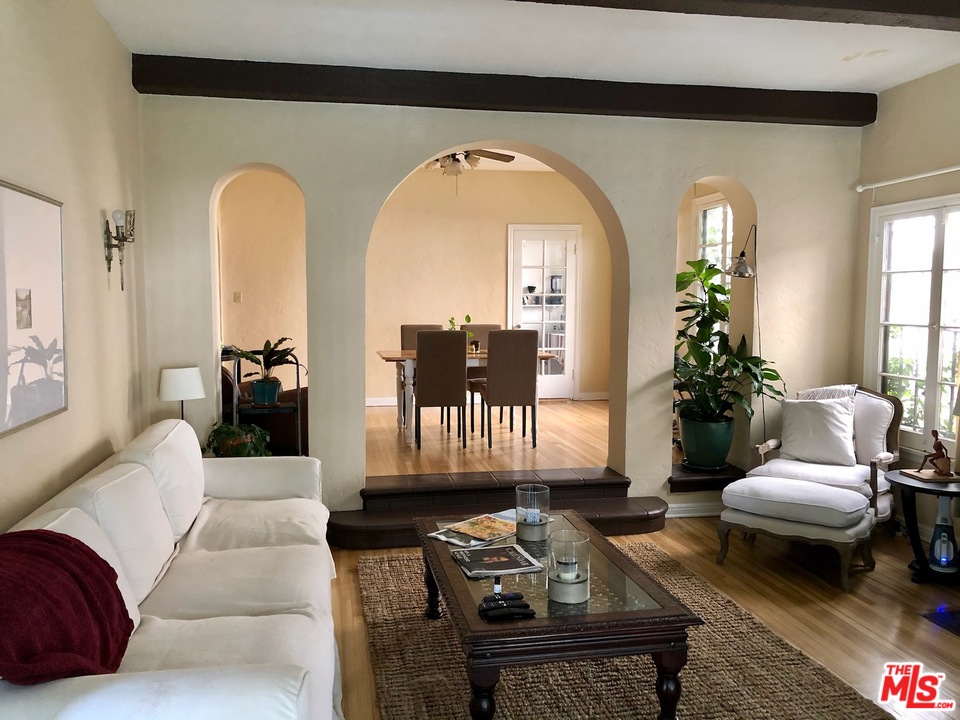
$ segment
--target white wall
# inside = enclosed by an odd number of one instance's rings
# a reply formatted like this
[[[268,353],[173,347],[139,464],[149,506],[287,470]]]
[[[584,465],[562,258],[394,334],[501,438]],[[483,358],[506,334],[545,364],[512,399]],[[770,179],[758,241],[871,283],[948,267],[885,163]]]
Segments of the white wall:
[[[140,427],[143,388],[138,371],[141,338],[138,332],[137,300],[143,296],[142,249],[155,240],[144,231],[126,255],[126,292],[120,292],[117,262],[108,277],[102,243],[103,211],[137,208],[141,221],[145,214],[139,202],[140,159],[138,129],[138,99],[130,84],[130,56],[89,2],[65,2],[53,0],[0,0],[0,179],[62,201],[67,411],[0,438],[0,530],[8,527],[130,440]]]
[[[218,179],[245,162],[268,162],[289,171],[305,192],[309,333],[311,365],[310,444],[323,463],[325,500],[335,509],[358,507],[364,473],[364,320],[366,247],[381,205],[404,177],[440,151],[465,143],[508,148],[513,144],[558,165],[565,159],[596,185],[586,192],[597,210],[610,241],[613,279],[611,403],[611,463],[634,479],[631,493],[665,495],[670,466],[671,389],[677,209],[689,184],[708,175],[725,175],[740,181],[754,195],[764,227],[764,262],[771,289],[764,299],[764,351],[796,387],[816,383],[835,366],[848,367],[852,301],[848,279],[853,271],[856,199],[852,190],[859,167],[859,130],[710,122],[164,97],[143,98],[145,189],[151,211],[147,228],[158,240],[144,250],[151,280],[146,329],[150,342],[148,383],[176,351],[205,356],[208,377],[216,371],[209,200]],[[835,262],[823,278],[808,269],[807,261],[828,256]],[[211,401],[206,426],[213,422],[216,408]],[[163,411],[150,397],[152,418]]]

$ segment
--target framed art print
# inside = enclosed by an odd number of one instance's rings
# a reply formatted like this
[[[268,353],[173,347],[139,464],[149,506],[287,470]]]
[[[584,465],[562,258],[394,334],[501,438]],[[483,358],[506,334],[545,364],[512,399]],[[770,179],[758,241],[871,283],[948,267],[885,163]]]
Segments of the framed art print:
[[[0,436],[66,410],[62,250],[61,203],[33,192],[0,181],[0,336],[5,340],[5,351],[0,357],[0,395],[4,400],[0,411]]]

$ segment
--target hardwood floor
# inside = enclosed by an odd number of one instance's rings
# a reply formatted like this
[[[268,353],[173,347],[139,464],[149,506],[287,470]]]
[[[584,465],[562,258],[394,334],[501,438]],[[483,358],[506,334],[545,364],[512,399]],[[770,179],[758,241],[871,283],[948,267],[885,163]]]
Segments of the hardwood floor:
[[[877,532],[874,545],[875,571],[853,575],[850,594],[839,589],[837,555],[828,549],[794,545],[779,539],[759,536],[752,546],[731,534],[731,548],[723,566],[714,563],[717,551],[716,518],[667,519],[666,529],[654,534],[613,538],[615,542],[653,542],[760,619],[778,635],[827,667],[866,696],[876,700],[885,661],[921,661],[926,671],[945,672],[940,698],[960,700],[960,638],[924,619],[921,614],[943,608],[960,608],[960,586],[914,585],[905,566],[912,556],[907,538]],[[424,413],[423,451],[405,446],[395,424],[396,408],[367,408],[367,475],[548,467],[606,465],[607,402],[542,401],[537,450],[531,448],[529,438],[520,440],[519,417],[514,435],[495,423],[493,450],[480,443],[479,426],[464,450],[440,428],[436,412]],[[334,583],[334,615],[343,671],[344,711],[348,720],[379,720],[375,688],[360,600],[357,563],[360,556],[417,553],[417,548],[365,551],[333,549],[339,577]],[[893,708],[887,709],[903,720],[923,720],[959,716],[950,714]],[[422,600],[422,588],[411,588],[411,599]]]
[[[606,466],[608,403],[604,401],[542,400],[538,406],[538,446],[532,449],[528,416],[528,433],[526,438],[521,438],[521,419],[518,409],[515,416],[514,432],[510,433],[507,417],[501,426],[494,411],[493,447],[488,450],[485,439],[480,437],[478,400],[475,433],[468,433],[467,448],[463,450],[456,436],[455,416],[449,436],[440,426],[438,410],[431,408],[422,412],[422,450],[406,445],[396,425],[396,407],[368,407],[366,411],[366,472],[368,476],[385,475],[541,468]],[[469,427],[469,406],[467,422]]]
[[[614,542],[653,542],[759,618],[772,631],[818,661],[869,698],[876,700],[884,661],[922,661],[925,670],[946,673],[940,698],[960,700],[960,638],[942,629],[920,616],[941,607],[960,608],[960,588],[911,584],[906,564],[912,555],[906,537],[878,534],[875,543],[876,570],[852,576],[852,591],[846,594],[839,588],[837,555],[760,536],[752,546],[733,536],[725,565],[716,565],[716,518],[668,519],[665,530],[648,535],[616,537]],[[343,673],[344,711],[347,720],[379,720],[375,687],[360,602],[357,563],[360,556],[417,553],[415,548],[368,551],[333,550],[339,578],[334,581],[334,615]],[[952,717],[956,715],[887,707],[898,718],[914,720]],[[426,601],[422,588],[411,588],[412,601]]]

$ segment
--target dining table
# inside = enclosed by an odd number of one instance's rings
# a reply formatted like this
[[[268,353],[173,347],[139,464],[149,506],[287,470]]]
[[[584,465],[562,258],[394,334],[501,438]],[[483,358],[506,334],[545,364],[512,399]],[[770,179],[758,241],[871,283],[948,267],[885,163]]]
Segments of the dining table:
[[[405,422],[404,408],[411,409],[405,416],[412,417],[412,410],[414,403],[413,381],[416,367],[416,350],[378,350],[377,354],[383,361],[396,364],[397,380],[397,426],[404,434],[405,444],[414,445],[414,430],[413,423]],[[486,348],[477,351],[467,350],[466,367],[482,367],[487,365],[488,355]],[[555,353],[540,350],[538,354],[538,360],[541,364],[547,361],[558,358]]]

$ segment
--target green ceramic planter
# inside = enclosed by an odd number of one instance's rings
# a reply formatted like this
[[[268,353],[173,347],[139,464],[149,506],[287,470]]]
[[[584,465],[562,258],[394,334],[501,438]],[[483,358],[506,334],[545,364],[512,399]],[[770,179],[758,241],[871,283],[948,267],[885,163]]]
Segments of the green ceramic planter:
[[[281,384],[282,383],[258,380],[252,382],[253,403],[256,405],[277,405]]]
[[[722,422],[709,422],[681,419],[680,418],[680,437],[684,454],[683,463],[691,468],[703,470],[720,470],[726,467],[726,458],[732,446],[734,426],[732,419]]]

